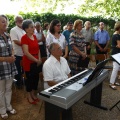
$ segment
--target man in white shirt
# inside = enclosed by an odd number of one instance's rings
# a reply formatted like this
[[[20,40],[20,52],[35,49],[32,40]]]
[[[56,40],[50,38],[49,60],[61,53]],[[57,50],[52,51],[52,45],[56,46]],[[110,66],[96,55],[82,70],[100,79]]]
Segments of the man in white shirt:
[[[41,57],[47,57],[46,51],[45,40],[45,39],[42,29],[40,22],[35,22],[35,34],[37,38],[38,42],[41,55]]]
[[[90,21],[86,21],[84,24],[84,28],[82,28],[82,35],[84,36],[86,44],[87,48],[86,46],[87,50],[87,54],[90,55],[91,49],[91,45],[93,41],[93,33],[91,29],[91,22]]]
[[[20,15],[18,15],[14,18],[16,26],[10,30],[10,34],[13,45],[14,52],[16,59],[15,63],[18,71],[18,73],[15,77],[15,78],[17,81],[17,83],[16,83],[19,89],[21,87],[22,83],[22,70],[21,63],[20,63],[22,59],[23,53],[21,45],[21,38],[25,33],[25,32],[22,28],[23,17]]]
[[[64,80],[65,80],[70,77],[70,73],[71,71],[69,67],[66,59],[60,56],[62,56],[62,50],[61,46],[57,43],[51,43],[49,47],[49,51],[51,54],[51,55],[45,62],[43,66],[43,70],[44,82],[44,88],[46,89],[58,83],[63,81]]]

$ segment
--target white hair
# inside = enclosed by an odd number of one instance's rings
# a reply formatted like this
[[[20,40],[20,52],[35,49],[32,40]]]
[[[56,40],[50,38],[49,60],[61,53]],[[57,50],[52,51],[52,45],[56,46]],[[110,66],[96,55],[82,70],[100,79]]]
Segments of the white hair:
[[[18,18],[22,18],[22,19],[24,18],[20,15],[16,15],[14,18],[15,23],[16,22]]]
[[[41,25],[40,22],[36,21],[38,22],[35,22],[35,27],[37,25]]]

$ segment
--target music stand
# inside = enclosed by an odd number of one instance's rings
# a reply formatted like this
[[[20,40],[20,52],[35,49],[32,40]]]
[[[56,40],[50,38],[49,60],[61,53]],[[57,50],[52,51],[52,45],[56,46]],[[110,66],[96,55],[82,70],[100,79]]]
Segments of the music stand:
[[[110,56],[120,65],[120,53],[117,54],[113,55]],[[117,106],[120,102],[120,100],[112,106],[109,110],[111,111],[114,107],[117,107],[120,112],[120,108]]]

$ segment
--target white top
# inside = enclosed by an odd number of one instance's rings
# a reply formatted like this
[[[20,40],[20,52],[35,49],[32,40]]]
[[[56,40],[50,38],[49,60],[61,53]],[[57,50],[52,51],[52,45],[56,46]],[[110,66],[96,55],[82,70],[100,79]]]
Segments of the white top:
[[[20,28],[17,26],[16,26],[10,30],[10,34],[11,38],[12,41],[16,40],[21,41],[22,36],[25,34],[25,31]],[[19,56],[23,56],[23,54],[22,47],[18,45],[13,42],[12,42],[15,55]]]
[[[81,31],[83,36],[84,36],[85,40],[85,42],[92,42],[93,38],[93,33],[91,29],[87,30],[84,28],[83,27]]]
[[[42,32],[41,31],[39,32],[35,29],[34,35],[35,33],[37,40],[41,40],[42,38]],[[43,45],[43,42],[38,42],[39,45]]]
[[[67,79],[68,77],[68,75],[71,71],[69,67],[66,59],[62,57],[60,57],[60,63],[52,54],[45,62],[43,66],[43,70],[44,82],[44,88],[46,89],[50,87],[47,83],[46,81],[53,81],[53,80],[59,83],[60,82]]]
[[[47,47],[52,43],[54,42],[59,44],[63,50],[64,48],[65,50],[66,44],[65,36],[62,34],[60,34],[59,40],[58,38],[54,38],[56,37],[49,32],[46,39],[46,45]],[[47,54],[49,57],[49,53],[47,49]]]

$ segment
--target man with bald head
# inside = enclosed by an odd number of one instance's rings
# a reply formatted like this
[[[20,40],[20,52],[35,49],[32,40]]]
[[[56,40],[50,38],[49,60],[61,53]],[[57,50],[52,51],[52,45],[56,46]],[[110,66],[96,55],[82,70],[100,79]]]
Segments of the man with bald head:
[[[107,53],[107,49],[109,44],[110,37],[107,31],[105,30],[104,29],[104,24],[105,23],[101,22],[99,24],[99,29],[95,32],[94,37],[95,42],[96,46],[96,50],[97,54],[106,54]]]
[[[58,83],[64,81],[62,80],[66,80],[69,76],[70,78],[70,72],[71,72],[66,59],[62,57],[61,57],[63,53],[62,54],[62,49],[60,45],[57,43],[51,43],[49,47],[49,51],[51,54],[51,55],[45,62],[43,66],[43,70],[44,82],[44,87],[45,89],[50,87]]]
[[[84,28],[82,28],[82,35],[84,36],[86,44],[87,52],[88,56],[90,54],[92,41],[93,41],[93,33],[91,29],[91,22],[90,21],[86,21],[84,24]]]

